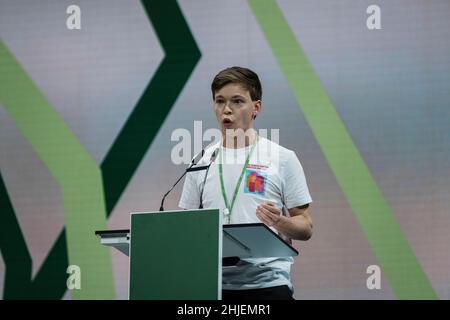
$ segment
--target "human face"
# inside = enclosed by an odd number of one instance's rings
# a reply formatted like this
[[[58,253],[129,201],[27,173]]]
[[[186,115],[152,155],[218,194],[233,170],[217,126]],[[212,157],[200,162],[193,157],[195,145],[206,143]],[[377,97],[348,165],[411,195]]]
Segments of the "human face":
[[[248,129],[253,128],[253,116],[261,110],[261,101],[252,101],[249,91],[243,88],[241,85],[231,83],[226,85],[219,90],[215,92],[214,103],[214,109],[219,123],[223,132],[228,129],[242,129],[245,133]]]

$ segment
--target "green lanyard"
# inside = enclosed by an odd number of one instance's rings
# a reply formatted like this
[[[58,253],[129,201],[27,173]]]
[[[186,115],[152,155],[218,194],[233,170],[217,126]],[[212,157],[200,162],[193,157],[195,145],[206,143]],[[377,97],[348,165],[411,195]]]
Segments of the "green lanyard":
[[[219,154],[219,162],[218,164],[220,179],[222,195],[226,206],[226,211],[225,215],[227,215],[228,219],[228,223],[230,223],[231,218],[231,214],[239,189],[241,183],[245,172],[245,170],[249,162],[251,156],[257,143],[258,139],[259,136],[256,136],[255,140],[252,145],[252,147],[246,159],[245,163],[243,167],[237,183],[234,191],[232,200],[231,205],[229,204],[228,199],[226,195],[223,178],[222,157],[222,153],[220,149]]]

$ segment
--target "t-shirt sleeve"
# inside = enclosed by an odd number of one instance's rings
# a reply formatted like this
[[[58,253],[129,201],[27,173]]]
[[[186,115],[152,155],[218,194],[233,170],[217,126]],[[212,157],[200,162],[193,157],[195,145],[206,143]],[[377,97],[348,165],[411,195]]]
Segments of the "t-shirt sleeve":
[[[182,192],[178,206],[183,209],[197,209],[200,204],[200,195],[196,181],[197,179],[197,172],[187,172]]]
[[[287,158],[282,168],[281,177],[282,193],[282,197],[284,201],[285,206],[289,209],[307,204],[312,202],[302,165],[296,155],[293,151],[289,150],[287,154]]]

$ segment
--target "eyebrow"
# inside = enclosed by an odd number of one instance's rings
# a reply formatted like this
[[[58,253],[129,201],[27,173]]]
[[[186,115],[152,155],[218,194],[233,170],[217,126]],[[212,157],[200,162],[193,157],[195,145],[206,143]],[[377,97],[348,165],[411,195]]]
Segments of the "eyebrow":
[[[237,98],[241,98],[245,99],[245,97],[241,95],[235,95],[230,98],[232,99]],[[218,98],[225,98],[221,95],[219,95],[215,96],[216,100]]]

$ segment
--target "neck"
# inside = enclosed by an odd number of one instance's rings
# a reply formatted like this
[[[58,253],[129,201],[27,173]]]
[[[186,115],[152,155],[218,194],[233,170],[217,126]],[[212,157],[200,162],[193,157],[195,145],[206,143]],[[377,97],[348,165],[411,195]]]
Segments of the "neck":
[[[237,130],[232,133],[227,135],[225,131],[222,134],[222,145],[226,148],[230,148],[234,149],[243,148],[248,146],[252,144],[255,140],[257,136],[257,133],[255,129],[251,128],[245,131],[241,130]]]

